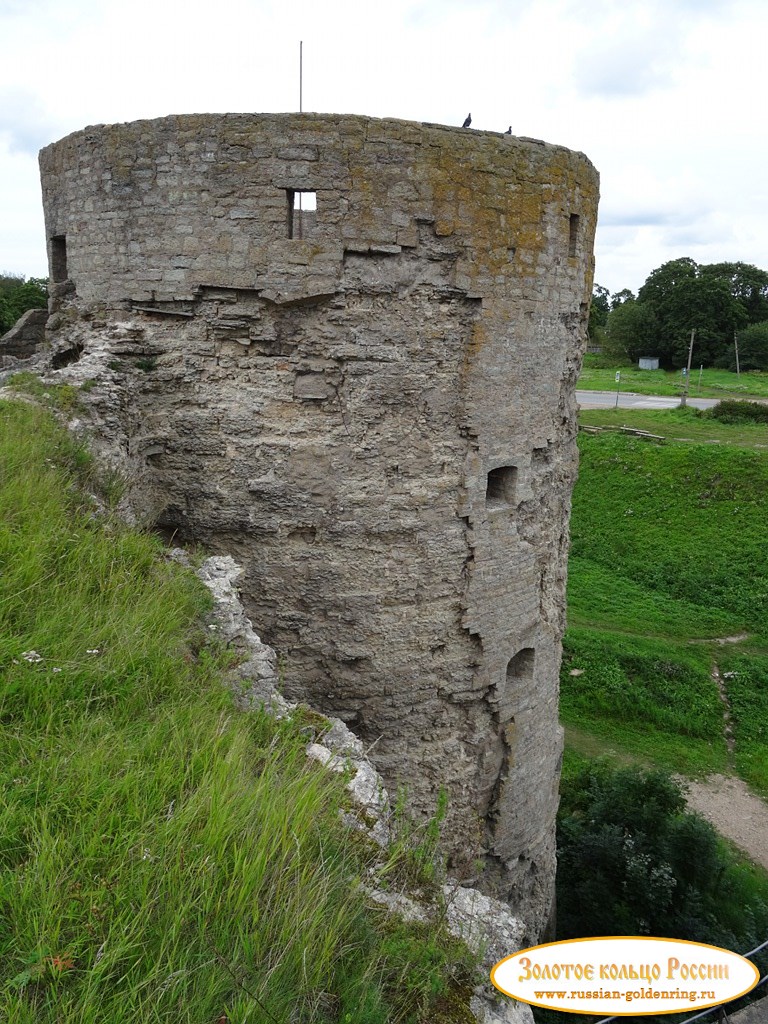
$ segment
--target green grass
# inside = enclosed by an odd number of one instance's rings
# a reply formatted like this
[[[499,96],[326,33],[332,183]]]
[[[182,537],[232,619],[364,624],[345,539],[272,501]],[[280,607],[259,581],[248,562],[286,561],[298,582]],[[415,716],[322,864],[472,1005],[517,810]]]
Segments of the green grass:
[[[617,571],[592,559],[572,556],[570,564],[569,605],[569,625],[573,627],[599,624],[606,629],[618,633],[638,633],[672,640],[682,638],[708,639],[738,634],[744,629],[744,618],[716,608],[706,606],[690,600],[674,598],[639,582],[628,572]]]
[[[656,638],[613,634],[590,629],[571,628],[567,633],[564,649],[561,713],[563,720],[642,760],[649,760],[667,768],[694,774],[711,771],[722,771],[726,766],[726,748],[722,733],[722,709],[710,677],[710,663],[706,653],[700,648],[665,642]],[[583,674],[571,676],[573,670]]]
[[[634,364],[604,365],[609,361],[603,357],[586,354],[578,385],[579,389],[616,391],[615,373],[619,369],[621,373],[620,390],[643,394],[668,395],[680,395],[683,390],[683,378],[680,371],[641,370]],[[715,398],[734,397],[744,398],[751,397],[768,398],[768,372],[752,371],[738,375],[725,370],[706,368],[700,374],[697,366],[692,367],[689,394],[693,397],[711,397]]]
[[[646,431],[672,441],[689,441],[712,444],[723,444],[748,448],[768,448],[768,430],[764,424],[752,423],[725,424],[702,414],[700,410],[688,407],[663,410],[640,410],[612,409],[608,410],[582,409],[579,416],[579,424],[586,426],[595,426],[607,428],[618,428],[625,426]]]
[[[725,651],[717,657],[721,673],[728,673],[731,677],[726,679],[731,707],[737,735],[740,741],[736,749],[736,762],[740,773],[746,781],[759,791],[768,794],[768,656],[747,656],[737,651]]]
[[[562,721],[572,728],[577,747],[611,746],[625,756],[646,760],[690,774],[729,769],[723,734],[722,707],[710,672],[715,661],[722,671],[737,671],[726,683],[733,706],[737,742],[733,767],[760,792],[768,793],[768,739],[759,723],[766,719],[768,695],[768,455],[752,446],[766,428],[723,424],[674,410],[652,414],[620,411],[623,423],[669,436],[688,437],[701,425],[719,445],[698,442],[658,444],[614,432],[580,435],[580,477],[574,494],[568,594],[569,628],[565,638],[561,698]],[[587,412],[581,422],[607,423],[611,414]],[[748,635],[736,644],[718,645],[717,638]]]
[[[236,712],[221,673],[232,661],[228,652],[210,647],[203,619],[210,598],[195,576],[166,559],[158,542],[96,512],[80,483],[95,484],[89,458],[44,412],[32,404],[0,402],[0,898],[3,910],[0,922],[0,1019],[20,1024],[133,1024],[141,1022],[375,1022],[465,1019],[468,952],[437,930],[434,940],[368,906],[359,882],[373,861],[370,844],[340,825],[339,811],[346,803],[344,780],[306,761],[303,724]],[[459,991],[450,1012],[437,1009]]]
[[[596,563],[667,597],[728,613],[748,632],[768,632],[768,539],[766,505],[768,498],[768,459],[758,452],[701,445],[655,445],[636,438],[608,434],[580,437],[580,478],[575,491],[572,525],[572,552],[575,557]]]

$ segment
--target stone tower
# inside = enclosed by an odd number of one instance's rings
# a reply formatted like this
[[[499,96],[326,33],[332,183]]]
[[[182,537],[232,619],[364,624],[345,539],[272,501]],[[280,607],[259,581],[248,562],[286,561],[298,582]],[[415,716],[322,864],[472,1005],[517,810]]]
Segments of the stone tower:
[[[429,815],[441,786],[450,793],[447,841],[456,873],[467,876],[483,861],[481,885],[510,901],[536,938],[548,920],[554,886],[554,827],[562,740],[557,705],[571,489],[576,471],[574,389],[586,332],[598,187],[596,171],[583,155],[534,140],[426,124],[346,115],[189,115],[86,129],[44,149],[40,156],[54,308],[48,327],[61,366],[70,358],[92,366],[97,385],[89,394],[99,444],[132,468],[135,506],[153,508],[155,521],[176,535],[235,555],[247,568],[244,596],[259,633],[284,657],[286,693],[342,718],[364,739],[389,785],[405,784],[416,813]]]

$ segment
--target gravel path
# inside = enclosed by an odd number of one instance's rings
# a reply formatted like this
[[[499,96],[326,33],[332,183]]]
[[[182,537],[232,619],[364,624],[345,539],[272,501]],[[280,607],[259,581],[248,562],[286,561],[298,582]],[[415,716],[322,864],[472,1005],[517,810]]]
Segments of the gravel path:
[[[757,863],[768,870],[768,804],[753,794],[742,780],[732,776],[713,775],[704,781],[686,780],[688,806],[703,816],[723,835],[735,843]]]

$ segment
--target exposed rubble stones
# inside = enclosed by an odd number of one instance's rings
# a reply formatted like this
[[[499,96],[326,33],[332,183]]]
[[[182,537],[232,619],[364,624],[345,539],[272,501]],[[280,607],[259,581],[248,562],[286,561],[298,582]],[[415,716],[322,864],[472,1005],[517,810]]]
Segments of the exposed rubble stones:
[[[236,583],[243,575],[243,570],[229,555],[207,558],[195,573],[211,593],[215,603],[215,621],[209,624],[222,640],[244,656],[234,673],[232,681],[238,704],[244,709],[262,704],[274,705],[277,710],[287,712],[291,706],[277,693],[278,678],[276,654],[273,649],[263,643],[255,632],[239,598]],[[186,553],[177,547],[169,554],[176,560],[189,565]]]

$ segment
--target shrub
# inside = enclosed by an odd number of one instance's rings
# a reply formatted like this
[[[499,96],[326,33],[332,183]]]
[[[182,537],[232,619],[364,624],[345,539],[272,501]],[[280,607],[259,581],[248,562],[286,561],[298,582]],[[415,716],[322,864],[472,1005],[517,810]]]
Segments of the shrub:
[[[609,935],[659,935],[706,942],[738,950],[759,944],[768,928],[768,887],[739,864],[706,821],[685,811],[685,800],[680,785],[664,772],[633,767],[616,768],[603,761],[586,764],[564,779],[558,827],[558,873],[557,882],[558,938]]]
[[[711,409],[706,411],[704,415],[718,420],[725,423],[768,422],[768,405],[760,402],[729,400],[723,400]]]

